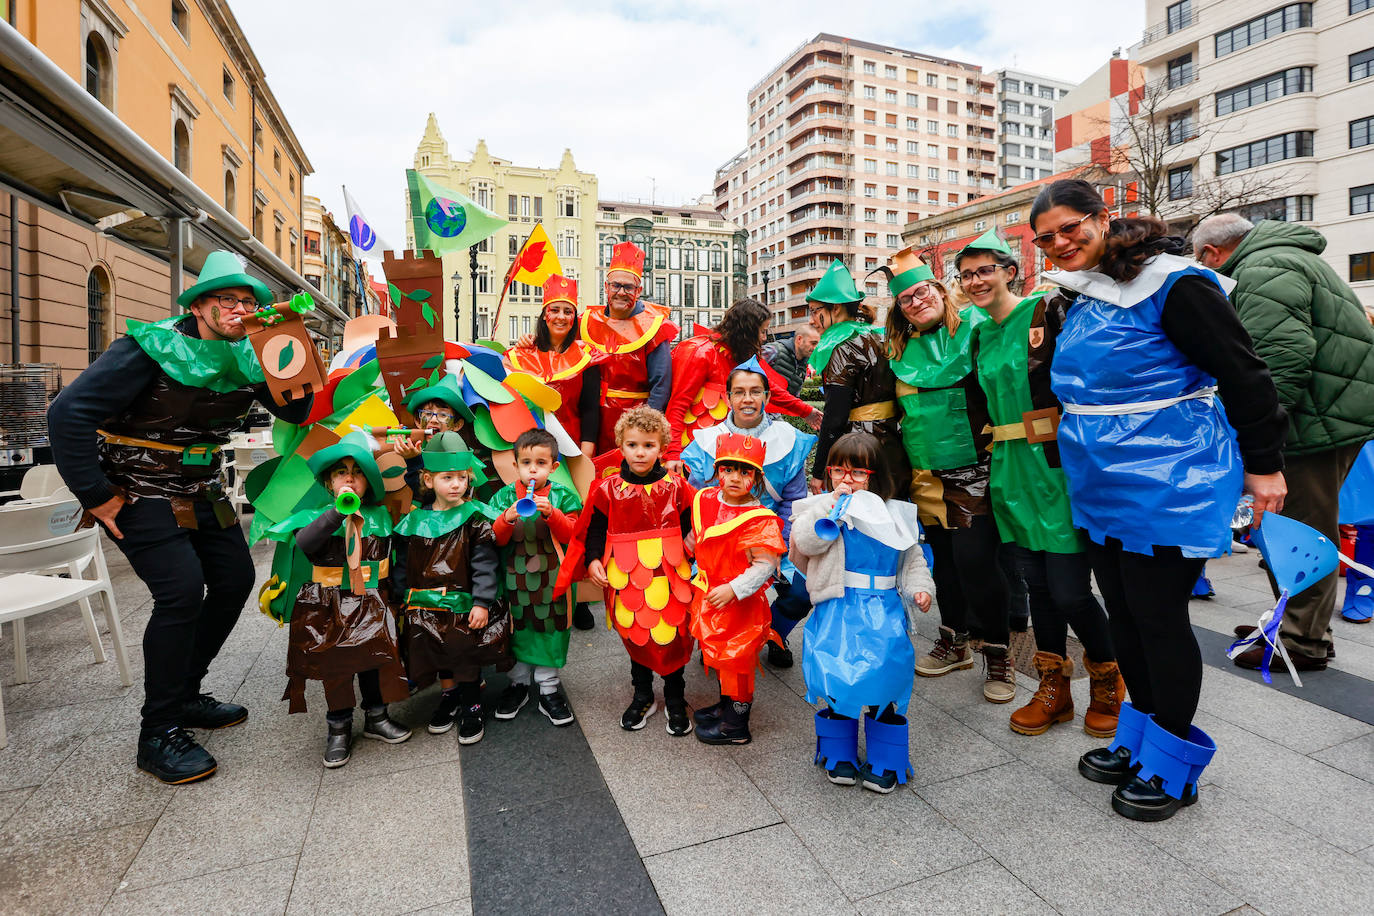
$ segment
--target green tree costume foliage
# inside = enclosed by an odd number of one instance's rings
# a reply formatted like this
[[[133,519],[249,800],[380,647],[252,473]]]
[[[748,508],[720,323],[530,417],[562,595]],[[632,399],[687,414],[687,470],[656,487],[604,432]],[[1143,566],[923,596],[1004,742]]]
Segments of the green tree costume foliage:
[[[516,518],[512,539],[500,549],[505,573],[504,581],[506,597],[515,626],[512,634],[511,651],[518,661],[537,666],[560,668],[566,664],[570,636],[566,600],[554,601],[553,592],[561,559],[546,521],[538,514],[530,518]],[[578,512],[582,505],[576,492],[551,480],[548,498],[553,507],[564,513]],[[499,490],[490,502],[498,516],[525,494],[526,483],[511,483]]]
[[[903,414],[901,425],[903,442],[913,468],[935,471],[975,465],[979,459],[967,410],[966,391],[958,384],[973,371],[971,342],[975,326],[987,320],[986,313],[969,305],[959,313],[961,321],[953,337],[942,324],[907,340],[900,359],[891,361],[890,365],[897,380],[917,391],[906,393],[899,387],[897,398]]]
[[[1043,444],[1019,439],[997,442],[993,447],[989,490],[993,511],[1002,539],[1032,550],[1074,554],[1086,549],[1086,541],[1073,527],[1065,477],[1061,468],[1050,464]],[[1001,324],[991,319],[980,323],[974,331],[978,379],[987,396],[989,412],[994,425],[1020,424],[1024,414],[1041,406],[1033,402],[1032,370],[1041,375],[1044,389],[1048,393],[1049,352],[1053,349],[1052,329],[1045,327],[1044,294],[1037,294],[1022,300]],[[1032,366],[1029,338],[1034,327],[1043,332],[1037,348],[1049,351]]]
[[[127,334],[173,379],[181,384],[223,393],[264,383],[263,371],[249,341],[206,340],[180,333],[175,327],[188,316],[177,315],[152,322],[128,321]]]

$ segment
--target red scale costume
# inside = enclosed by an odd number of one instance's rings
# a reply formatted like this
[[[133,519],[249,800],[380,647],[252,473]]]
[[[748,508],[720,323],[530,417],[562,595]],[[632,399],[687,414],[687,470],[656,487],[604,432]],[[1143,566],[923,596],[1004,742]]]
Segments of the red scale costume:
[[[563,400],[554,414],[575,442],[582,442],[579,406],[586,369],[607,359],[606,354],[580,339],[573,339],[565,351],[559,352],[538,350],[534,347],[513,347],[506,352],[506,357],[512,369],[532,374],[557,391]],[[544,284],[544,307],[556,302],[566,302],[577,308],[577,281],[553,274]]]
[[[606,360],[601,367],[602,405],[601,426],[595,451],[599,454],[615,449],[614,429],[619,417],[629,408],[648,405],[649,393],[647,354],[657,346],[670,343],[677,337],[678,329],[669,319],[667,306],[641,300],[642,310],[626,319],[611,318],[605,308],[587,308],[580,321],[581,337],[593,350],[603,355]],[[616,244],[606,272],[623,271],[642,279],[644,252],[632,243],[624,242]]]
[[[691,612],[691,632],[701,646],[704,665],[719,674],[721,695],[745,702],[752,701],[759,652],[767,641],[783,642],[771,627],[771,612],[764,585],[750,595],[732,601],[717,610],[705,600],[709,590],[727,584],[746,571],[760,554],[769,556],[774,564],[788,549],[782,535],[782,519],[756,501],[750,505],[734,506],[723,502],[719,486],[698,491],[693,502],[692,524],[698,573],[693,583],[696,589]],[[761,441],[749,436],[725,435],[718,442],[717,461],[730,460],[761,468],[764,448]]]
[[[664,455],[664,461],[679,459],[682,449],[692,442],[694,431],[718,425],[729,412],[727,384],[729,375],[741,361],[735,359],[716,333],[697,326],[700,333],[676,346],[672,358],[673,391],[665,411],[671,430],[670,439]],[[787,381],[764,362],[759,360],[769,383],[770,395],[767,411],[802,418],[808,417],[814,408],[787,392]]]

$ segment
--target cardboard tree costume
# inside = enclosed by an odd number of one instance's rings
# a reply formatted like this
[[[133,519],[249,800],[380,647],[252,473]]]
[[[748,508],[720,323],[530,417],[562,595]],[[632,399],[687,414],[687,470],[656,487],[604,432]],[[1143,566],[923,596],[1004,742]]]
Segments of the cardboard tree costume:
[[[538,513],[508,522],[503,514],[528,492],[528,483],[509,483],[494,496],[491,505],[497,516],[493,524],[496,540],[501,549],[505,596],[514,624],[510,649],[517,661],[536,666],[560,668],[566,664],[573,599],[570,593],[554,599],[555,583],[569,543],[574,536],[581,507],[581,500],[574,491],[554,481],[549,481],[533,495],[546,497],[554,508],[547,518]]]
[[[715,609],[704,598],[715,587],[729,583],[750,568],[757,556],[768,556],[774,564],[788,551],[782,535],[782,519],[756,500],[744,507],[725,504],[719,486],[697,491],[692,503],[692,526],[698,572],[692,583],[695,588],[691,613],[691,632],[701,646],[704,666],[718,673],[721,695],[745,702],[752,700],[759,651],[770,640],[781,645],[783,640],[771,628],[772,613],[766,594],[766,582],[756,590]],[[719,440],[716,460],[744,463],[762,474],[765,448],[759,439],[730,433]]]
[[[898,482],[909,479],[909,465],[902,444],[896,406],[895,379],[889,366],[881,327],[857,320],[834,322],[823,332],[810,358],[810,365],[820,377],[826,396],[826,413],[831,414],[835,389],[850,389],[853,393],[844,432],[866,432],[878,438],[892,478]],[[859,302],[864,298],[843,262],[836,258],[823,277],[806,297],[809,302],[833,305]],[[834,439],[827,435],[828,423],[822,430],[813,477],[823,475],[826,454]]]
[[[326,382],[323,361],[305,325],[303,316],[315,307],[309,294],[299,293],[286,302],[281,302],[244,317],[243,324],[248,330],[248,337],[263,368],[270,393],[277,404],[282,405],[289,399],[297,399],[323,390]]]
[[[986,401],[974,373],[971,346],[975,327],[986,319],[986,313],[970,305],[959,311],[959,324],[952,334],[943,321],[927,331],[914,330],[898,357],[889,363],[896,378],[895,392],[901,411],[901,437],[913,471],[911,491],[923,523],[934,523],[946,528],[967,528],[975,516],[989,513],[987,498],[990,435],[983,431],[989,424]],[[894,255],[888,284],[894,299],[920,283],[934,280],[933,272],[908,248]]]
[[[451,509],[414,508],[395,528],[405,540],[407,585],[404,633],[410,677],[420,688],[434,682],[440,670],[450,671],[457,682],[476,681],[483,666],[493,665],[507,671],[514,664],[509,651],[511,619],[499,599],[499,558],[491,524],[496,513],[487,505],[472,498]],[[470,488],[486,482],[481,463],[466,447],[456,432],[443,432],[433,437],[423,451],[424,468],[429,472],[466,471],[471,475]],[[471,628],[468,615],[478,601],[488,608],[489,616],[485,627]]]
[[[310,578],[299,585],[290,618],[286,674],[289,682],[282,699],[289,699],[291,713],[306,711],[305,680],[322,680],[329,710],[352,708],[356,703],[352,679],[359,673],[378,669],[383,702],[403,701],[409,694],[399,657],[395,617],[390,596],[392,524],[388,513],[376,500],[383,487],[367,436],[356,432],[310,456],[307,462],[310,472],[324,481],[333,466],[346,457],[355,460],[369,482],[358,513],[341,519],[339,527],[320,550],[304,556],[310,565]],[[266,531],[267,538],[295,547],[296,533],[328,513],[338,513],[332,502],[295,512]]]
[[[677,337],[678,329],[669,319],[669,311],[666,306],[641,300],[642,310],[624,319],[612,318],[606,308],[587,308],[580,320],[580,336],[593,349],[607,357],[601,368],[602,403],[601,427],[596,451],[601,453],[615,449],[614,427],[620,416],[629,408],[647,405],[650,393],[647,358],[649,352],[658,346],[671,343]],[[606,272],[623,271],[640,279],[643,275],[644,252],[632,243],[623,242],[615,245]]]

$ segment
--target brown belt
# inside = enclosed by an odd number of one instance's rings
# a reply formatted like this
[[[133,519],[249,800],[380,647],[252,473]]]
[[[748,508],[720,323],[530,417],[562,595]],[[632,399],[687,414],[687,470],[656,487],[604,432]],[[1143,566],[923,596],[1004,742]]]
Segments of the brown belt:
[[[209,465],[221,447],[216,444],[202,444],[187,446],[178,446],[156,441],[114,434],[98,429],[99,435],[110,444],[142,448],[158,451],[180,453],[183,457],[183,463],[191,465]]]
[[[320,585],[340,587],[343,585],[343,578],[345,567],[334,567],[312,566],[311,575],[311,581]],[[364,585],[372,586],[389,576],[389,558],[384,558],[379,561],[363,561],[362,570]]]
[[[1052,407],[1023,413],[1021,422],[992,426],[985,426],[982,431],[984,435],[991,434],[993,443],[1025,439],[1029,443],[1040,443],[1057,440],[1057,428],[1060,421],[1060,410]]]
[[[882,401],[854,408],[848,413],[848,421],[853,422],[869,422],[890,419],[896,415],[896,401]]]

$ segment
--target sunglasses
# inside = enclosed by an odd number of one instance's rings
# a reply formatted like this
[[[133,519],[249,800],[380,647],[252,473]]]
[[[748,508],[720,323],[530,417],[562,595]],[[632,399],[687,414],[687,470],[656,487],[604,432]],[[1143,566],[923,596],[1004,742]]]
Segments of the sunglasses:
[[[1052,244],[1057,236],[1063,236],[1066,240],[1072,238],[1077,232],[1081,224],[1090,218],[1086,216],[1064,224],[1056,230],[1035,236],[1032,241],[1035,246],[1042,249],[1046,249]]]

